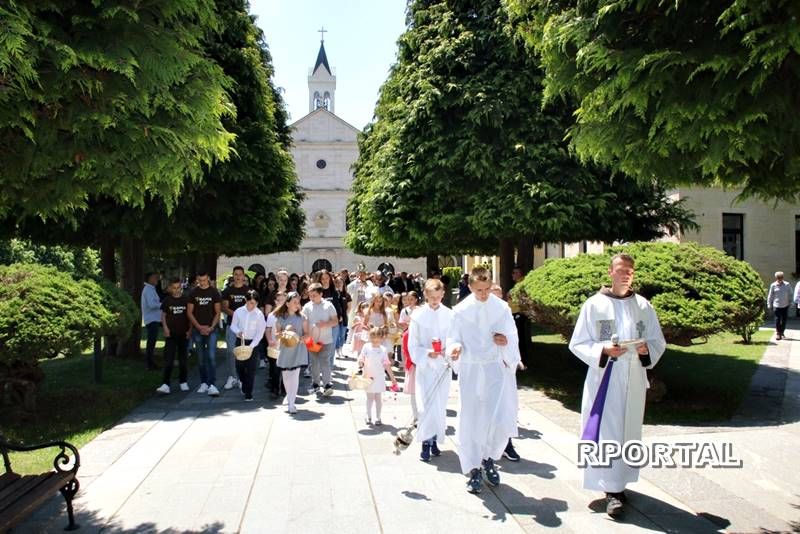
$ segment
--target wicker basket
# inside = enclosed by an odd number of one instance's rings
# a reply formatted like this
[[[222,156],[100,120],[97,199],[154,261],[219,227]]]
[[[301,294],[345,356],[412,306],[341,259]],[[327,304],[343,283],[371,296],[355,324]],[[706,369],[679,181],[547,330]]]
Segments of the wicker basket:
[[[268,347],[267,352],[267,356],[272,359],[278,359],[279,355],[279,349],[276,347]]]
[[[244,361],[249,359],[252,355],[253,347],[246,345],[241,345],[235,347],[233,351],[234,355],[237,360]]]
[[[296,333],[288,331],[283,331],[279,336],[280,344],[288,348],[293,348],[297,346],[300,340]]]
[[[351,390],[367,390],[374,380],[372,378],[366,377],[357,372],[352,374],[348,381],[348,385]]]

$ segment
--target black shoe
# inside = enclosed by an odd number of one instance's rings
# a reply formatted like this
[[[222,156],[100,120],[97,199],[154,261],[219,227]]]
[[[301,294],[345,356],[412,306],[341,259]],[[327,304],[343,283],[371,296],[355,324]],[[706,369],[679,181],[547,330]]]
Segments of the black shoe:
[[[513,462],[517,462],[521,459],[519,455],[516,451],[510,439],[502,455],[507,459]]]
[[[484,476],[487,482],[491,486],[496,487],[500,482],[500,476],[496,468],[492,459],[485,459],[482,463],[483,470]]]
[[[619,492],[614,495],[623,503],[627,503],[627,496],[625,492],[623,491]]]
[[[423,441],[420,456],[421,461],[426,462],[430,462],[431,452],[431,446],[430,441]]]
[[[470,477],[466,485],[468,493],[477,494],[481,492],[482,478],[481,469],[475,468],[470,471]]]
[[[430,450],[431,454],[435,457],[439,457],[441,455],[441,451],[438,447],[436,439],[432,439],[434,440],[431,440],[431,445]]]
[[[619,493],[606,493],[607,499],[606,511],[609,516],[613,518],[617,518],[622,516],[624,512],[624,505],[622,501],[618,498]]]

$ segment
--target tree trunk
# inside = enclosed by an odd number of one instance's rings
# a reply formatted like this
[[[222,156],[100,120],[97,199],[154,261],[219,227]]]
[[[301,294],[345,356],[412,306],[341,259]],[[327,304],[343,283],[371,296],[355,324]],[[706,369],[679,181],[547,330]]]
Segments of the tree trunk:
[[[114,242],[109,238],[103,238],[100,245],[100,256],[102,276],[107,280],[113,283],[117,282],[115,262],[115,253],[116,251]]]
[[[217,276],[217,261],[218,255],[214,252],[202,254],[201,262],[203,267],[207,272],[212,283],[216,280]]]
[[[534,243],[532,239],[528,238],[522,238],[518,241],[517,264],[521,269],[524,275],[533,269],[533,265]]]
[[[144,278],[144,241],[139,238],[124,237],[121,244],[121,265],[122,269],[121,284],[123,289],[129,293],[138,307],[140,302]],[[130,336],[123,346],[123,353],[126,357],[137,358],[141,356],[140,340],[141,336],[141,320],[134,323]]]
[[[499,280],[504,293],[508,292],[512,286],[512,272],[514,265],[514,243],[511,239],[505,238],[500,240],[499,249]]]
[[[439,262],[438,255],[426,255],[426,265],[427,277],[430,277],[431,274],[439,270]]]
[[[116,248],[115,243],[109,236],[101,239],[100,248],[100,256],[102,276],[108,281],[117,285],[116,261],[115,258]],[[117,352],[117,346],[118,342],[116,338],[111,336],[105,336],[105,352],[98,354],[95,350],[95,358],[101,358],[105,355],[115,355]],[[97,375],[97,369],[102,369],[101,362],[95,361],[96,376],[96,382],[99,382],[102,377]]]

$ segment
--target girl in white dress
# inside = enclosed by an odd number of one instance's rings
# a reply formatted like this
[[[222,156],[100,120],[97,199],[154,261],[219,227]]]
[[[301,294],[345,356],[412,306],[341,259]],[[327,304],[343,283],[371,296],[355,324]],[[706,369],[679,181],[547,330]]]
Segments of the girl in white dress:
[[[386,335],[386,329],[382,327],[374,327],[369,330],[370,342],[363,347],[358,358],[358,364],[363,370],[364,376],[372,379],[371,385],[365,390],[367,398],[367,410],[366,421],[367,425],[372,425],[372,408],[375,404],[375,425],[381,426],[382,395],[386,388],[384,372],[389,374],[393,387],[396,387],[397,383],[392,371],[388,352],[383,342]]]

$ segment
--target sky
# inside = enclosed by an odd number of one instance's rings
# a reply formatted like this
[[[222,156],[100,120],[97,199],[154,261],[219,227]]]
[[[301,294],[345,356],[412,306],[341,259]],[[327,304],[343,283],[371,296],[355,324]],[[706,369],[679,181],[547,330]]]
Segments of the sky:
[[[250,0],[251,13],[257,17],[256,22],[263,31],[272,56],[275,70],[274,84],[284,90],[283,96],[290,114],[290,122],[297,121],[308,113],[308,94],[307,77],[316,59],[320,44],[320,29],[324,27],[325,48],[329,63],[336,76],[335,114],[360,130],[371,121],[379,90],[396,58],[396,41],[405,28],[405,0]]]

